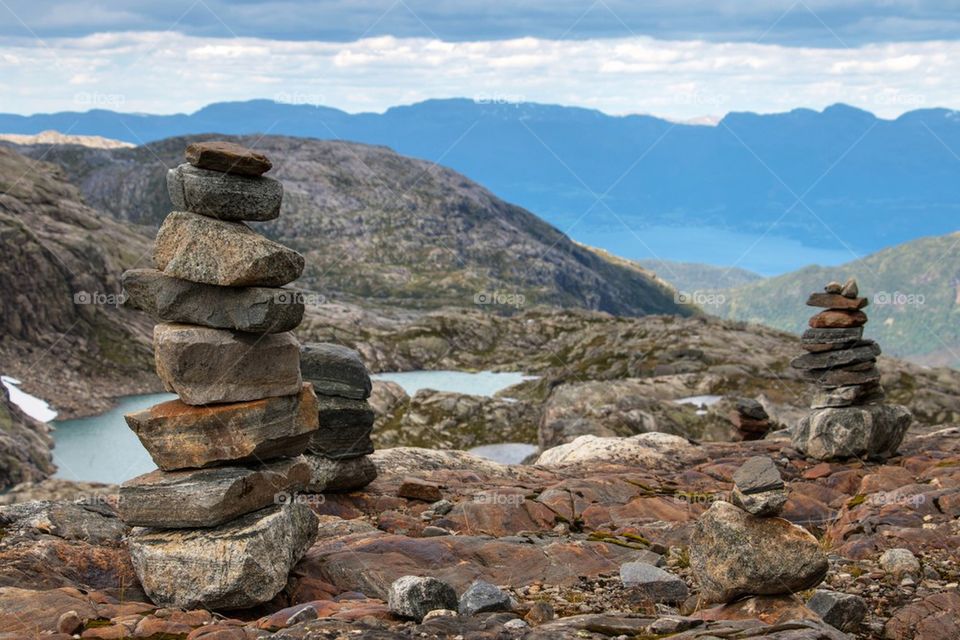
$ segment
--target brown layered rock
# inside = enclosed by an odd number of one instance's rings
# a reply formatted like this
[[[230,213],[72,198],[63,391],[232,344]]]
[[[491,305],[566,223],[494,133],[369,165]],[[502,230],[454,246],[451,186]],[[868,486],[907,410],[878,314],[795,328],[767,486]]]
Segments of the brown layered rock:
[[[154,328],[154,342],[157,372],[167,389],[178,394],[183,402],[193,405],[236,402],[296,394],[301,388],[298,341],[291,333],[260,335],[222,330],[183,324],[163,323]]]
[[[256,333],[282,333],[296,328],[304,316],[303,292],[287,288],[251,287],[224,287],[190,282],[168,276],[154,269],[135,269],[124,272],[122,279],[127,305],[145,311],[155,318],[165,322],[194,324],[208,327]]]
[[[186,147],[185,157],[187,162],[194,166],[214,171],[250,176],[259,176],[268,171],[272,168],[272,163],[265,155],[243,146],[229,141],[207,141],[191,143]]]
[[[125,419],[160,469],[167,471],[188,468],[197,468],[226,463],[255,461],[302,454],[318,426],[316,397],[310,384],[302,384],[298,395],[274,397],[242,403],[194,407],[177,400],[162,403],[146,410],[126,415]]]
[[[154,471],[137,477],[123,484],[119,492],[119,512],[122,519],[130,526],[166,528],[214,527],[245,514],[288,501],[290,496],[305,488],[311,479],[311,468],[303,456],[250,467],[232,466],[174,472]]]
[[[868,298],[856,297],[849,297],[839,294],[825,293],[812,293],[809,297],[806,303],[809,306],[838,310],[858,310],[866,307],[869,303]]]
[[[238,609],[254,606],[270,600],[284,587],[290,570],[312,544],[316,536],[317,518],[307,506],[295,503],[273,507],[252,513],[212,529],[136,529],[128,539],[131,558],[145,590],[153,602],[160,606],[185,608]]]
[[[851,311],[831,309],[819,313],[810,318],[809,325],[812,328],[854,328],[866,324],[867,320],[867,316],[860,310]]]
[[[243,223],[225,221],[193,213],[176,211],[167,216],[159,230],[154,245],[154,263],[156,268],[170,276],[194,282],[225,286],[255,286],[278,287],[298,279],[305,265],[303,256],[254,232]]]

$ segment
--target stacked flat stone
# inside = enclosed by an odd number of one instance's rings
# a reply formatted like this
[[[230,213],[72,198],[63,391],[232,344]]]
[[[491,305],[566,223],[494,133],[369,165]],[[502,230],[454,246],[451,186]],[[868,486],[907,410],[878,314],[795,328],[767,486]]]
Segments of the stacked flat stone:
[[[760,402],[750,398],[737,398],[734,407],[729,414],[730,419],[737,430],[742,439],[746,441],[762,439],[771,429],[771,422],[768,414]]]
[[[301,346],[300,363],[303,377],[312,384],[317,396],[319,428],[311,437],[306,456],[312,467],[311,482],[308,490],[314,493],[351,491],[365,486],[376,478],[377,471],[369,456],[374,450],[371,437],[375,414],[368,402],[372,389],[370,376],[357,352],[341,345],[325,343],[312,343]]]
[[[266,603],[284,588],[291,569],[317,537],[317,519],[310,508],[293,497],[311,483],[311,466],[303,454],[319,425],[317,396],[300,373],[299,343],[290,331],[303,319],[304,307],[298,291],[282,287],[302,274],[303,256],[254,232],[244,222],[269,220],[278,217],[283,191],[280,182],[261,175],[272,167],[266,157],[229,142],[191,143],[186,154],[188,162],[168,172],[168,191],[177,210],[169,214],[158,232],[154,252],[155,269],[131,270],[122,276],[129,305],[147,311],[162,322],[154,328],[156,370],[165,387],[180,398],[124,417],[159,468],[121,485],[119,507],[122,519],[134,528],[127,540],[133,564],[144,590],[157,605],[182,608],[239,609]]]
[[[881,352],[878,343],[862,337],[867,318],[863,310],[869,301],[860,295],[856,281],[851,279],[842,285],[836,282],[828,283],[823,293],[812,293],[806,304],[824,309],[812,317],[802,337],[802,344],[807,353],[792,360],[791,366],[801,370],[805,378],[818,386],[808,417],[804,417],[792,435],[794,446],[811,457],[823,460],[839,458],[862,457],[885,459],[896,452],[913,417],[904,406],[883,404],[885,398],[876,361]]]

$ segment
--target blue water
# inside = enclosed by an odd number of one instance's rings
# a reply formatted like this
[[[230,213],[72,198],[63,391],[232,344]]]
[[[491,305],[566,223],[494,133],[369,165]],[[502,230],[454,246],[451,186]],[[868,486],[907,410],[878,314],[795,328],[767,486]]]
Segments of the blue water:
[[[119,483],[156,469],[149,455],[123,419],[124,414],[141,410],[176,397],[171,394],[150,394],[120,398],[118,406],[98,416],[60,421],[54,421],[54,461],[58,468],[56,477],[72,480]],[[378,374],[372,377],[397,382],[411,395],[424,388],[469,394],[491,396],[498,391],[530,378],[520,373],[437,371],[416,371],[412,372]],[[515,444],[493,446],[506,447],[502,451],[493,449],[482,455],[506,464],[525,457],[529,451],[521,456]]]
[[[96,416],[53,422],[55,446],[53,451],[54,461],[58,468],[56,477],[72,480],[119,483],[156,468],[149,455],[133,432],[127,426],[122,414],[143,410],[155,404],[176,398],[174,394],[149,394],[121,398],[117,406],[106,412]]]
[[[500,390],[536,377],[514,372],[476,372],[450,371],[412,371],[410,372],[382,373],[371,376],[376,379],[396,382],[411,396],[421,389],[428,389],[473,395],[492,396]]]

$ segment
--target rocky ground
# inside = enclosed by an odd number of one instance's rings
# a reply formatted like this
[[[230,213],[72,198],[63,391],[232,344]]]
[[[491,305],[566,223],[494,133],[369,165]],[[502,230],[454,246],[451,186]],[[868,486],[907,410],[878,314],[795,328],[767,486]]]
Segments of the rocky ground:
[[[960,636],[960,570],[956,555],[960,532],[960,428],[947,428],[909,435],[898,456],[883,464],[863,461],[816,463],[805,460],[783,439],[697,445],[669,436],[650,435],[631,438],[583,438],[542,455],[537,465],[503,466],[457,452],[396,448],[373,454],[381,476],[362,492],[301,497],[320,517],[320,537],[294,571],[285,589],[267,607],[243,612],[181,611],[158,609],[148,603],[134,576],[124,541],[126,530],[112,509],[112,487],[76,486],[75,502],[62,500],[70,492],[61,480],[18,488],[6,500],[43,497],[49,488],[58,501],[22,503],[0,508],[0,630],[0,637],[171,638],[555,638],[824,638],[946,639]],[[690,560],[693,523],[710,505],[729,496],[732,475],[748,457],[760,454],[771,456],[790,490],[783,517],[813,532],[830,561],[825,580],[816,588],[785,596],[750,597],[724,606],[705,604]],[[397,618],[385,601],[392,581],[407,574],[430,575],[448,582],[460,596],[477,577],[498,586],[514,600],[505,610],[471,615],[433,614],[423,623]],[[625,565],[636,560],[659,565],[673,576],[667,590],[687,596],[666,598],[663,585],[625,584]],[[866,611],[842,603],[841,593],[863,597]],[[822,621],[813,609],[848,630],[849,636]]]

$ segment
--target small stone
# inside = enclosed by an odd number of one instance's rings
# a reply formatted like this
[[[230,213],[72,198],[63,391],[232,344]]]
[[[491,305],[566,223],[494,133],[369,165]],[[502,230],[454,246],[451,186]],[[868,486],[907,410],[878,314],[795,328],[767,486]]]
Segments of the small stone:
[[[428,481],[415,478],[410,477],[404,478],[397,492],[398,497],[433,502],[440,500],[442,496],[441,488],[438,484]]]
[[[57,621],[57,629],[58,633],[67,634],[71,635],[78,632],[84,624],[84,622],[76,611],[72,610],[62,613]]]
[[[842,386],[829,389],[819,390],[815,393],[811,405],[813,409],[846,407],[850,406],[882,402],[885,397],[885,392],[878,382],[869,384]]]
[[[534,626],[539,625],[554,619],[556,615],[552,606],[546,602],[534,602],[529,609],[524,617],[525,621]]]
[[[329,343],[306,343],[301,346],[301,371],[304,379],[311,382],[318,394],[344,397],[359,400],[365,400],[370,396],[372,389],[372,382],[358,352],[343,346]]]
[[[309,605],[302,608],[287,619],[286,624],[289,627],[300,623],[318,619],[318,613],[315,607]]]
[[[859,345],[851,348],[827,351],[820,353],[808,353],[795,358],[790,362],[792,368],[808,370],[815,370],[830,369],[855,364],[873,361],[882,353],[879,345],[872,341],[866,341]]]
[[[243,467],[226,467],[172,472],[156,471],[139,476],[122,484],[119,491],[119,510],[121,518],[130,526],[169,528],[213,527],[279,502],[279,497],[290,496],[303,489],[310,480],[310,467],[303,456],[251,468]]]
[[[827,559],[816,539],[804,529],[780,518],[758,518],[729,503],[717,501],[696,521],[689,545],[691,569],[700,586],[700,595],[704,603],[729,602],[746,595],[775,595],[800,591],[816,586],[826,575],[828,567]]]
[[[470,585],[460,598],[458,609],[460,615],[470,616],[480,613],[500,611],[508,611],[512,609],[512,601],[509,595],[498,587],[482,580],[477,579]]]
[[[194,407],[177,400],[165,402],[146,410],[124,415],[127,424],[136,434],[159,468],[167,472],[187,468],[198,468],[227,463],[240,463],[301,455],[318,426],[316,398],[309,384],[303,384],[298,395],[276,397],[241,403]]]
[[[528,628],[529,625],[523,620],[519,618],[513,618],[503,623],[503,628],[509,631],[520,631]]]
[[[886,572],[894,575],[895,577],[900,578],[906,575],[914,576],[918,576],[920,572],[920,564],[916,557],[910,550],[903,548],[893,548],[885,551],[881,556],[879,560],[880,567]]]
[[[808,299],[806,304],[810,306],[830,309],[851,310],[857,310],[868,306],[869,302],[867,298],[849,297],[837,294],[819,293],[812,293]]]
[[[841,294],[844,297],[852,299],[856,299],[859,294],[859,290],[857,282],[854,278],[849,278],[842,287]]]
[[[620,566],[620,577],[623,584],[630,589],[643,600],[658,603],[680,603],[688,597],[689,591],[685,582],[678,577],[664,570],[649,564],[638,562],[628,562]]]
[[[868,320],[867,316],[861,311],[825,310],[811,317],[808,324],[812,328],[850,328],[863,326]]]
[[[181,324],[163,323],[154,326],[154,345],[156,370],[166,389],[177,394],[184,403],[192,405],[241,402],[277,396],[296,395],[301,389],[302,383],[299,366],[299,345],[292,333],[259,335]]]
[[[735,487],[731,497],[733,504],[758,517],[770,517],[780,515],[788,499],[787,492],[782,489],[749,494],[743,493],[739,488]]]
[[[764,456],[755,456],[748,459],[733,475],[733,480],[737,488],[746,494],[759,493],[781,489],[785,486],[778,469],[771,458]]]
[[[450,585],[433,577],[423,577],[408,575],[395,580],[390,586],[388,594],[388,605],[391,612],[399,616],[420,622],[429,611],[439,609],[457,610],[459,605],[456,593]]]
[[[377,468],[368,456],[361,456],[356,458],[337,460],[332,460],[323,456],[308,453],[304,456],[311,467],[311,479],[307,489],[310,493],[339,492],[351,491],[365,487],[375,480],[377,476]]]
[[[437,526],[430,525],[425,527],[422,531],[422,537],[437,537],[450,535],[450,531],[444,528]]]
[[[750,419],[759,421],[768,420],[769,416],[761,403],[754,399],[741,397],[736,399],[735,404],[735,409],[738,414],[742,416]]]
[[[156,319],[166,322],[183,323],[255,333],[282,333],[296,328],[302,320],[304,312],[303,293],[294,289],[263,287],[225,287],[196,283],[170,277],[155,269],[135,269],[124,272],[122,279],[127,305],[147,312]]]
[[[458,612],[448,609],[437,609],[427,613],[423,618],[422,622],[427,622],[430,620],[438,618],[454,618],[458,616]]]
[[[792,438],[792,445],[807,456],[820,460],[842,459],[851,457],[885,459],[896,453],[912,420],[912,416],[906,408],[899,405],[874,404],[850,407],[813,410],[798,423]]]
[[[204,142],[191,143],[186,149],[185,158],[193,166],[214,171],[249,176],[259,176],[268,171],[272,168],[272,164],[266,156],[236,143],[225,141],[208,141]]]
[[[670,615],[661,617],[652,623],[648,628],[649,633],[656,636],[667,636],[676,634],[703,625],[703,619],[681,616]]]
[[[860,327],[844,328],[814,328],[806,329],[802,335],[801,341],[805,346],[812,345],[829,345],[833,348],[844,348],[852,346],[862,340],[864,329],[861,325]]]
[[[279,216],[283,193],[282,183],[271,178],[234,175],[203,169],[187,164],[182,164],[167,172],[167,186],[171,201],[176,209],[231,221],[270,221]]]
[[[825,286],[824,291],[829,294],[840,294],[842,290],[843,285],[835,281],[831,281]]]
[[[243,223],[224,221],[189,212],[175,211],[167,216],[157,234],[154,247],[154,266],[169,276],[200,283],[224,286],[249,286],[278,287],[297,279],[303,271],[304,259],[302,255],[254,232]]]
[[[431,505],[431,510],[439,516],[447,515],[454,507],[454,503],[446,499],[442,499],[435,502]]]
[[[334,396],[318,395],[318,412],[319,428],[312,438],[309,447],[310,452],[332,459],[349,459],[371,454],[374,450],[373,444],[370,438],[376,416],[367,401]]]
[[[855,595],[826,590],[817,590],[813,596],[807,603],[807,607],[816,613],[827,623],[841,631],[848,632],[855,632],[859,627],[867,612],[867,603],[862,597]]]
[[[128,538],[128,545],[135,570],[147,595],[158,606],[179,608],[238,609],[253,607],[267,602],[283,589],[291,569],[313,543],[317,534],[317,518],[307,506],[293,503],[261,510],[211,529],[135,529]]]

